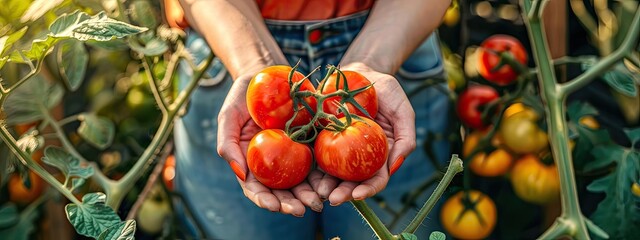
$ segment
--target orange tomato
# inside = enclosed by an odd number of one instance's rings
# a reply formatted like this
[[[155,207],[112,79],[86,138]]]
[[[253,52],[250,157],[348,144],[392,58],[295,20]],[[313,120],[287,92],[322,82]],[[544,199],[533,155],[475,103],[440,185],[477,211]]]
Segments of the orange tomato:
[[[37,199],[44,192],[45,188],[45,184],[43,179],[38,176],[35,172],[29,170],[29,176],[31,184],[30,188],[27,188],[23,183],[22,179],[19,174],[12,174],[8,182],[9,200],[20,205],[27,205],[31,203]]]
[[[440,214],[441,222],[445,230],[454,237],[460,239],[484,239],[492,232],[496,225],[497,211],[495,204],[491,198],[479,191],[471,189],[468,193],[468,199],[464,199],[464,191],[461,191],[452,196],[443,204]]]

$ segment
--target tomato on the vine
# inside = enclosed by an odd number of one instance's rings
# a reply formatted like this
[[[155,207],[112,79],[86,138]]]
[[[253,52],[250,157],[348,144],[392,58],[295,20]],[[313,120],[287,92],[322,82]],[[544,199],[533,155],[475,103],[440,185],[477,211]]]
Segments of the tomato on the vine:
[[[388,150],[387,139],[382,128],[375,122],[363,116],[361,120],[353,120],[350,125],[341,131],[334,131],[327,129],[322,130],[317,136],[314,148],[315,158],[319,167],[329,174],[343,180],[358,182],[366,180],[372,177],[384,164],[387,160],[388,154]],[[339,119],[344,122],[346,118]]]
[[[164,183],[168,190],[172,191],[174,188],[174,180],[176,173],[175,169],[176,163],[175,156],[172,154],[170,154],[165,161],[162,172],[162,179]]]
[[[510,84],[517,78],[518,74],[511,66],[505,63],[503,65],[496,69],[501,62],[500,52],[506,51],[510,53],[516,61],[524,65],[527,64],[528,57],[525,48],[520,41],[512,36],[497,34],[485,39],[481,44],[478,54],[478,73],[484,78],[489,81],[502,86]]]
[[[482,85],[474,85],[470,86],[460,94],[457,105],[457,112],[460,119],[464,124],[472,128],[479,129],[484,129],[487,125],[482,118],[483,107],[489,103],[499,98],[498,92],[490,86]]]
[[[254,122],[263,129],[284,129],[286,124],[294,115],[294,111],[293,100],[290,95],[291,88],[289,84],[288,77],[292,68],[288,66],[280,65],[265,68],[254,76],[251,80],[248,87],[246,95],[247,108]],[[300,126],[309,123],[312,117],[309,111],[301,104],[295,108],[299,110],[291,126]],[[308,91],[315,92],[315,88],[309,80],[306,78],[300,87],[299,91]],[[311,109],[315,112],[316,100],[312,96],[304,99]],[[302,81],[304,75],[297,71],[293,73],[292,82],[297,82]]]
[[[525,109],[510,116],[503,119],[500,125],[499,132],[503,139],[506,146],[510,149],[517,153],[525,154],[528,153],[536,153],[544,149],[548,146],[548,140],[547,133],[538,127],[536,122],[539,118],[538,114],[534,111],[525,107]]]
[[[491,198],[479,191],[475,190],[471,190],[467,192],[468,198],[464,198],[465,192],[461,191],[450,197],[443,205],[440,214],[441,221],[445,230],[454,237],[460,239],[483,239],[489,236],[493,230],[496,224],[497,212],[495,204]]]
[[[594,116],[584,116],[579,119],[579,124],[592,129],[598,129],[600,126],[599,122],[596,120]]]
[[[8,183],[9,199],[12,202],[22,205],[26,205],[33,202],[40,196],[44,193],[45,188],[45,184],[44,180],[33,171],[29,170],[30,187],[25,186],[21,177],[19,174],[12,174],[9,179]]]
[[[471,158],[469,167],[477,175],[485,177],[493,177],[500,176],[509,171],[513,161],[512,155],[507,151],[499,146],[500,144],[498,139],[498,135],[494,135],[492,141],[492,145],[497,148],[490,152],[478,152]],[[481,138],[485,136],[487,132],[481,131],[473,131],[465,139],[463,145],[463,155],[466,159],[473,152]]]
[[[636,182],[635,181],[632,185],[631,190],[633,194],[637,197],[640,197],[640,184]]]
[[[305,144],[293,141],[283,130],[277,129],[267,129],[261,131],[254,136],[249,144],[247,154],[247,162],[249,169],[256,179],[266,186],[273,189],[287,189],[295,186],[304,181],[311,169],[312,163],[312,153],[310,147]]]
[[[345,77],[348,86],[348,90],[351,91],[365,87],[372,83],[364,76],[357,72],[348,70],[341,72],[345,75],[343,76],[336,72],[331,75],[324,81],[319,84],[321,93],[327,95],[335,92],[339,89],[344,90]],[[376,117],[378,109],[378,104],[376,92],[373,85],[369,88],[356,94],[353,98],[370,116],[373,120]],[[339,96],[335,96],[326,99],[323,103],[323,111],[326,113],[332,114],[339,118],[343,117],[344,113],[338,111],[339,109],[338,104],[341,104],[344,99]],[[365,113],[350,103],[346,103],[346,107],[349,112],[355,115],[369,117]]]
[[[517,160],[511,172],[511,181],[515,194],[520,198],[528,202],[539,204],[546,204],[558,199],[560,194],[559,174],[554,164],[546,165],[535,155],[530,154],[522,157],[521,159]]]

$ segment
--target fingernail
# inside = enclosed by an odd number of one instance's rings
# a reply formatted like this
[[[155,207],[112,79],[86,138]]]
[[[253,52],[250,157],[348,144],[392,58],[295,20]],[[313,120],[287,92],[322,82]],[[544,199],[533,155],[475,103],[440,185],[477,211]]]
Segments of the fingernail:
[[[236,176],[242,180],[243,181],[245,181],[246,177],[246,175],[243,169],[239,166],[237,162],[233,161],[230,161],[228,162]]]
[[[341,203],[336,203],[330,202],[330,206],[335,207],[341,205]]]
[[[324,205],[320,202],[314,202],[311,207],[312,210],[316,212],[322,212],[323,206]]]
[[[290,214],[293,216],[300,218],[301,218],[305,215]]]
[[[404,162],[405,158],[404,156],[399,156],[390,168],[390,175],[392,175],[399,169],[403,162]]]

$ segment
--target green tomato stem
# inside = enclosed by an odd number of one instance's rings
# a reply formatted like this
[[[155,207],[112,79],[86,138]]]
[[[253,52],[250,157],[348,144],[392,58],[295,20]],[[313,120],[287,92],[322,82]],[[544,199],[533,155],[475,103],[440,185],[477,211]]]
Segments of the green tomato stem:
[[[463,163],[461,159],[455,154],[453,154],[450,161],[449,166],[441,182],[439,182],[434,191],[416,215],[409,224],[403,231],[409,233],[414,233],[424,220],[440,198],[456,174],[463,171]]]
[[[378,238],[382,240],[390,240],[397,239],[388,229],[382,222],[371,208],[367,204],[364,200],[352,200],[351,202],[356,209],[362,216],[366,221],[372,229]]]

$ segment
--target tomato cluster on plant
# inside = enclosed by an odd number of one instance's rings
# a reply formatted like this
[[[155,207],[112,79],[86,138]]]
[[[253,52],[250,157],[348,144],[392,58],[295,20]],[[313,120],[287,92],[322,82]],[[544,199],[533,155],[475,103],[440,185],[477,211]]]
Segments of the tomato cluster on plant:
[[[346,181],[363,181],[370,178],[383,166],[388,154],[387,138],[382,129],[373,119],[377,115],[378,107],[377,96],[372,83],[362,75],[354,71],[342,71],[333,66],[329,66],[327,74],[316,89],[308,78],[298,71],[296,67],[280,65],[265,68],[256,74],[249,83],[246,95],[247,108],[253,121],[263,129],[250,140],[247,152],[247,162],[250,172],[265,186],[275,189],[287,189],[295,186],[304,181],[311,170],[314,160],[325,173]]]

